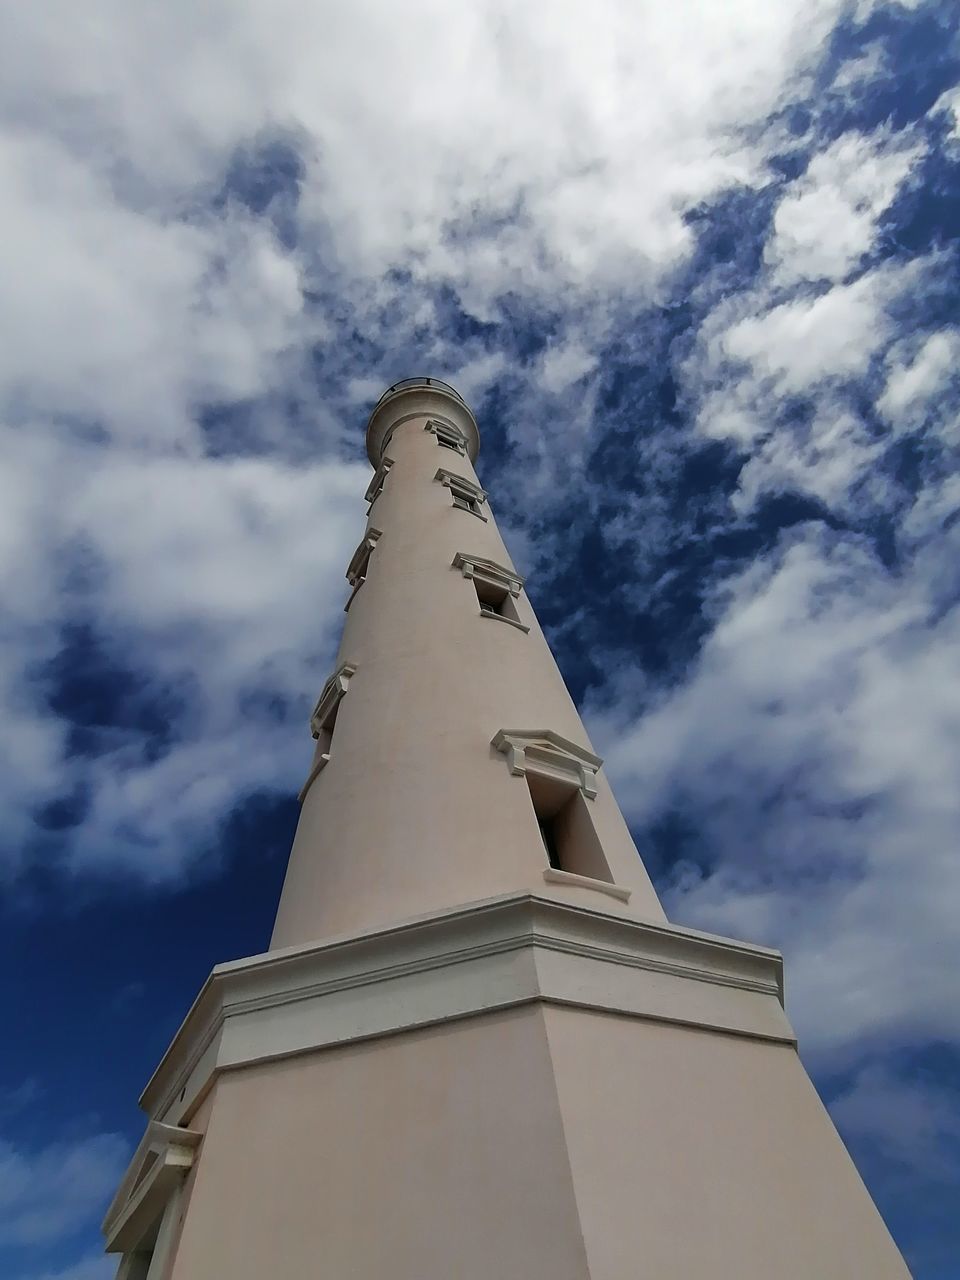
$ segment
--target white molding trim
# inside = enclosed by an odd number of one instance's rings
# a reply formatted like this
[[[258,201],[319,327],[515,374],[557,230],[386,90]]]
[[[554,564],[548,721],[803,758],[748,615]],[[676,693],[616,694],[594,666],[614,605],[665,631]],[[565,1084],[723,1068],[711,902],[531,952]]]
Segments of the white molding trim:
[[[363,539],[352,556],[345,575],[352,588],[350,595],[344,606],[344,612],[348,611],[358,591],[365,580],[371,555],[382,535],[382,531],[371,527],[367,531]]]
[[[448,422],[433,418],[425,423],[424,430],[434,435],[437,439],[453,447],[460,455],[465,455],[467,451],[467,438],[460,428]]]
[[[469,905],[373,931],[278,951],[215,967],[140,1100],[145,1111],[168,1122],[186,1123],[222,1071],[530,1003],[555,1003],[789,1044],[796,1041],[782,1008],[782,960],[777,952],[665,924],[649,922],[526,891]]]
[[[549,867],[544,869],[543,878],[546,883],[578,888],[583,888],[602,893],[614,898],[624,903],[628,903],[632,893],[630,889],[615,884],[610,882],[565,871],[559,868]]]
[[[505,623],[521,631],[527,635],[530,631],[530,627],[516,619],[511,618],[505,615],[487,611],[481,607],[480,614],[481,617],[491,619],[495,621]]]
[[[383,533],[379,530],[371,527],[366,532],[362,540],[352,556],[345,575],[348,583],[355,588],[365,577],[370,557]]]
[[[466,478],[441,467],[437,471],[434,478],[450,491],[453,507],[463,510],[486,523],[488,518],[479,510],[487,500],[487,494],[481,487]]]
[[[193,1164],[202,1135],[192,1130],[151,1120],[107,1211],[102,1227],[108,1253],[136,1251],[161,1218],[170,1199],[178,1190]]]
[[[364,494],[364,498],[371,506],[382,491],[388,474],[394,464],[393,460],[385,456],[376,470]]]
[[[549,729],[517,730],[500,729],[492,740],[491,745],[506,756],[511,775],[520,776],[532,771],[574,782],[588,799],[597,796],[596,775],[603,762],[599,757]]]
[[[453,567],[461,569],[464,578],[475,579],[506,591],[516,599],[523,587],[524,579],[514,571],[484,557],[476,556],[467,553],[457,552],[452,562]]]
[[[334,672],[324,684],[310,717],[311,734],[314,739],[319,738],[320,732],[347,691],[351,677],[357,672],[357,665],[344,661]]]
[[[486,503],[488,495],[480,486],[467,478],[452,472],[445,468],[440,467],[433,478],[455,493],[460,493],[482,505]]]
[[[344,661],[329,678],[323,687],[310,718],[310,728],[313,739],[319,739],[323,729],[329,727],[329,722],[336,711],[349,686],[351,677],[356,673],[357,668],[355,664]],[[298,794],[298,801],[301,805],[317,777],[330,761],[330,752],[318,751],[309,773]]]

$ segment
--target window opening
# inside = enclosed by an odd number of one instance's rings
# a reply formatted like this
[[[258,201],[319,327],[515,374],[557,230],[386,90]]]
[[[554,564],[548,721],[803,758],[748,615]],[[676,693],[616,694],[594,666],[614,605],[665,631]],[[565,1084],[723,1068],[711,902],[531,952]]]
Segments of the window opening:
[[[595,829],[591,812],[581,789],[567,781],[530,771],[526,776],[539,831],[549,866],[555,870],[609,883],[614,882]]]
[[[167,1272],[179,1219],[179,1201],[182,1187],[194,1163],[202,1136],[199,1132],[151,1120],[107,1212],[103,1225],[108,1253],[121,1256],[116,1280],[146,1280]]]
[[[347,662],[342,664],[326,682],[315,705],[310,721],[311,732],[316,744],[312,765],[306,781],[298,797],[301,803],[310,787],[320,772],[330,760],[333,739],[341,702],[357,669],[354,664]]]
[[[485,501],[487,496],[483,489],[467,478],[440,467],[433,478],[450,490],[453,506],[469,512],[481,520],[487,520],[480,510]]]
[[[317,752],[322,755],[329,756],[341,701],[339,697],[328,716],[317,728],[316,732]]]
[[[364,496],[371,507],[383,491],[387,475],[394,464],[392,459],[384,458],[372,478]]]
[[[514,598],[507,588],[499,584],[481,580],[475,577],[473,580],[481,612],[488,616],[498,617],[522,627],[521,622]]]
[[[344,607],[345,611],[349,609],[354,597],[367,576],[371,554],[381,536],[381,531],[374,528],[368,528],[366,535],[354,553],[348,566],[345,576],[353,589]]]
[[[516,603],[523,585],[523,579],[512,570],[485,558],[458,552],[453,559],[453,567],[460,569],[464,577],[473,581],[482,617],[495,617],[507,622],[525,632],[529,632],[530,627],[522,621]]]
[[[556,836],[551,819],[538,819],[538,824],[542,840],[548,856],[549,865],[556,870],[562,870]]]
[[[458,428],[446,423],[435,420],[429,420],[425,425],[425,430],[435,435],[438,445],[463,455],[466,450],[466,440],[463,434]]]
[[[145,1250],[138,1250],[124,1255],[117,1273],[116,1280],[149,1280],[149,1274],[154,1256],[154,1249]]]

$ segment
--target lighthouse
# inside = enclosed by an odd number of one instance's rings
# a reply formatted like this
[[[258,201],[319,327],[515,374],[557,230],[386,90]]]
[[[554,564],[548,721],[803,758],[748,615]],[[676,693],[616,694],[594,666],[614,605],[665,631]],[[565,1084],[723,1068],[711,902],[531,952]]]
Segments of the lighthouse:
[[[371,468],[366,529],[346,568],[345,623],[334,668],[318,681],[296,833],[268,952],[215,967],[142,1095],[147,1128],[106,1216],[104,1231],[122,1280],[683,1280],[702,1275],[730,1280],[901,1280],[909,1274],[802,1065],[784,1007],[782,959],[776,951],[669,923],[545,638],[475,467],[481,441],[475,416],[454,388],[433,378],[408,378],[385,391],[365,430]]]

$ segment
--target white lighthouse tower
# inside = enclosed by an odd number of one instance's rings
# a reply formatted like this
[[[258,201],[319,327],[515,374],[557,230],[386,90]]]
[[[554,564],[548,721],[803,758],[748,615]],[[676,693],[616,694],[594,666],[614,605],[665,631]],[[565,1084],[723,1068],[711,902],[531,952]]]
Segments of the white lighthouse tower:
[[[108,1213],[104,1230],[124,1280],[682,1280],[702,1275],[731,1280],[901,1280],[909,1274],[801,1065],[785,1011],[779,953],[669,925],[545,640],[474,469],[480,438],[472,412],[451,386],[421,377],[389,388],[366,427],[372,466],[367,529],[346,573],[351,587],[339,655],[312,712],[313,756],[301,792],[302,810],[269,952],[215,968],[143,1094],[148,1129]]]

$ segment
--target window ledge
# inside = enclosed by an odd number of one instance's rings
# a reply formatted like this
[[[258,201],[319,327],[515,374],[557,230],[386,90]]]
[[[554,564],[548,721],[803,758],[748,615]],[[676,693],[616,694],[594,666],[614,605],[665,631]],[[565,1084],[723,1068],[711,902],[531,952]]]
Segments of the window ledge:
[[[470,510],[469,508],[461,507],[454,503],[452,505],[453,509],[469,514],[477,518],[486,523],[489,520],[479,512]]]
[[[502,615],[481,610],[479,616],[505,623],[527,634],[529,633],[530,627],[520,622]]]
[[[632,891],[609,882],[595,879],[549,867],[544,870],[543,877],[544,881],[551,884],[563,885],[574,888],[583,888],[603,893],[625,903],[629,902]]]
[[[302,804],[310,788],[319,774],[329,761],[330,757],[329,754],[323,754],[311,770],[305,782],[298,795],[298,803]]]

